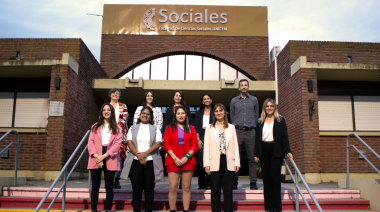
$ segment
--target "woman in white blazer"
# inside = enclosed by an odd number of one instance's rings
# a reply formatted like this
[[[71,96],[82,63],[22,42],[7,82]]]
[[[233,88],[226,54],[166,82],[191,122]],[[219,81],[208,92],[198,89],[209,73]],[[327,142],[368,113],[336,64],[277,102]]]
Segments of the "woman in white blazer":
[[[228,120],[226,110],[223,104],[217,103],[213,109],[213,123],[206,127],[204,141],[204,154],[203,161],[206,173],[210,176],[211,198],[212,212],[221,212],[220,196],[221,194],[221,188],[223,188],[224,198],[224,212],[233,212],[233,182],[234,174],[239,171],[240,165],[240,161],[239,150],[235,126],[228,123]]]

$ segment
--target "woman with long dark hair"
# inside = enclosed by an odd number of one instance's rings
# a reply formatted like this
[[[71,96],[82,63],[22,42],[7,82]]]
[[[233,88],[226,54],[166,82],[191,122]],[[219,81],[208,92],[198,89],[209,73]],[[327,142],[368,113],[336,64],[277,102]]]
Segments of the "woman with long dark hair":
[[[255,141],[254,156],[257,163],[260,159],[262,172],[264,188],[264,194],[265,210],[271,212],[276,211],[282,211],[281,194],[281,167],[285,156],[292,158],[293,156],[290,149],[287,128],[285,118],[279,115],[275,101],[269,98],[264,101],[261,116],[258,121],[256,129],[256,139]]]
[[[212,212],[220,212],[221,208],[220,204],[221,188],[223,188],[224,202],[224,212],[233,212],[233,184],[234,174],[238,172],[240,167],[239,145],[238,144],[236,131],[234,125],[228,123],[226,109],[223,104],[218,103],[214,106],[212,114],[214,115],[212,124],[208,125],[205,130],[204,151],[204,156],[203,161],[206,173],[210,176],[211,198]]]
[[[162,160],[158,150],[162,142],[162,138],[161,131],[157,127],[152,125],[153,119],[153,111],[149,106],[145,106],[141,110],[140,116],[138,120],[137,125],[133,125],[130,129],[127,136],[127,142],[130,152],[127,156],[121,176],[122,178],[127,179],[129,175],[131,181],[133,192],[133,197],[132,204],[134,212],[140,212],[141,208],[142,194],[144,190],[145,198],[145,212],[151,212],[153,204],[155,182],[159,181],[164,179]]]
[[[198,148],[197,155],[196,160],[197,158],[198,176],[198,184],[199,188],[197,189],[209,189],[210,187],[209,179],[208,175],[206,175],[203,165],[203,149],[205,130],[208,125],[213,122],[213,116],[212,111],[213,107],[214,107],[212,98],[210,94],[206,93],[202,95],[200,105],[200,109],[197,111],[195,119],[195,127],[197,134]]]
[[[119,152],[123,137],[121,127],[116,124],[115,113],[113,106],[109,103],[104,103],[100,111],[99,120],[91,127],[91,131],[88,142],[88,149],[89,153],[88,168],[90,171],[92,180],[91,203],[91,211],[97,211],[97,207],[102,171],[104,172],[105,185],[106,191],[106,211],[110,211],[112,209],[113,195],[113,182],[115,171],[120,171],[120,156]]]
[[[184,106],[187,116],[191,119],[189,107],[187,105],[185,101],[185,97],[184,93],[180,90],[176,90],[173,96],[173,101],[174,105],[170,107],[166,110],[165,122],[165,126],[169,126],[172,123],[175,116],[174,113],[176,107],[179,106]],[[190,124],[190,119],[189,122]]]
[[[175,211],[177,196],[178,182],[181,174],[182,179],[183,201],[183,205],[184,211],[188,211],[190,203],[191,195],[190,190],[192,177],[195,170],[196,162],[193,156],[197,151],[197,141],[195,128],[189,124],[189,119],[185,106],[177,106],[175,109],[175,117],[170,125],[166,128],[164,136],[164,146],[168,155],[165,162],[169,179],[169,192],[168,196],[170,209],[171,212]]]
[[[109,92],[110,103],[113,107],[115,111],[115,115],[116,123],[121,127],[123,136],[123,141],[120,147],[120,159],[121,169],[123,169],[123,164],[126,157],[125,150],[126,152],[126,138],[128,131],[128,129],[127,125],[129,116],[128,111],[126,104],[122,103],[121,102],[121,93],[120,89],[116,88],[112,88]],[[114,187],[118,189],[122,188],[121,187],[119,182],[120,178],[121,171],[119,171],[115,173],[115,182]]]
[[[163,120],[163,116],[161,110],[161,108],[155,106],[154,95],[155,94],[151,91],[147,91],[144,97],[143,104],[142,106],[138,106],[134,114],[133,125],[135,125],[137,124],[140,117],[140,114],[142,110],[142,108],[147,106],[151,108],[153,112],[152,121],[153,125],[157,127],[160,131],[162,128]]]

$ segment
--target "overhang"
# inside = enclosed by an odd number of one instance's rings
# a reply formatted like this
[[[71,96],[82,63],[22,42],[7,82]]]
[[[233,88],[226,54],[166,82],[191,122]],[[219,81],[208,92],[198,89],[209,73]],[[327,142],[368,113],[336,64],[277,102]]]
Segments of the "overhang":
[[[320,80],[348,81],[380,81],[380,64],[370,64],[348,63],[327,63],[307,62],[307,56],[300,56],[291,66],[291,76],[303,68],[316,69],[317,73],[317,79]]]
[[[223,79],[219,81],[175,80],[143,80],[142,78],[134,80],[127,78],[123,79],[93,79],[93,90],[105,101],[109,101],[108,93],[111,88],[120,88],[122,95],[122,102],[128,105],[142,105],[144,95],[148,91],[153,91],[155,96],[155,102],[157,106],[169,106],[173,104],[173,95],[175,90],[182,90],[185,96],[186,102],[189,106],[199,106],[202,94],[207,93],[212,96],[214,103],[221,103],[227,106],[229,106],[231,99],[239,94],[238,85],[239,80],[227,81]],[[260,103],[264,101],[266,98],[273,97],[275,93],[275,81],[249,81],[250,86],[249,93],[257,97]]]

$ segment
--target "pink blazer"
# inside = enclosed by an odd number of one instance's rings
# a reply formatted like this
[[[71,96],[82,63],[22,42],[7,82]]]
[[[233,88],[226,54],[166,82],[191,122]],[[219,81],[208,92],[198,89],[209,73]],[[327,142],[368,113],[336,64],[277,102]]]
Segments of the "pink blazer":
[[[116,135],[111,134],[110,140],[107,149],[107,153],[111,156],[106,158],[106,161],[107,169],[111,171],[120,171],[120,157],[119,152],[122,141],[123,136],[122,133],[122,129],[119,125],[118,127],[118,131]],[[101,127],[99,127],[96,132],[91,131],[90,134],[88,141],[89,160],[88,161],[88,169],[99,169],[96,163],[95,158],[91,155],[95,154],[102,155],[102,142]]]

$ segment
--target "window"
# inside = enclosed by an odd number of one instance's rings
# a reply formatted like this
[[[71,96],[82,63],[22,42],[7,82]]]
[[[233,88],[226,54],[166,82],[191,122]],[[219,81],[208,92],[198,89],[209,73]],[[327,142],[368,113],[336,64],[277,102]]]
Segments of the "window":
[[[186,80],[202,80],[202,58],[201,56],[187,55],[186,56]]]
[[[136,79],[139,79],[141,77],[144,79],[149,79],[150,66],[150,62],[151,61],[147,62],[139,66],[134,69],[134,74],[133,72],[134,77],[132,78]]]
[[[353,97],[354,101],[354,105],[355,123],[356,131],[380,131],[380,96],[355,96]]]
[[[14,93],[12,92],[0,92],[0,127],[12,127],[13,112],[14,102]]]
[[[169,74],[168,79],[171,80],[184,80],[185,74],[185,55],[178,55],[174,56],[169,56]]]
[[[167,57],[163,57],[150,61],[152,62],[151,64],[150,79],[155,80],[166,80],[167,78],[167,66],[168,64]]]
[[[203,80],[220,80],[219,73],[219,61],[209,58],[204,57],[203,60]]]

